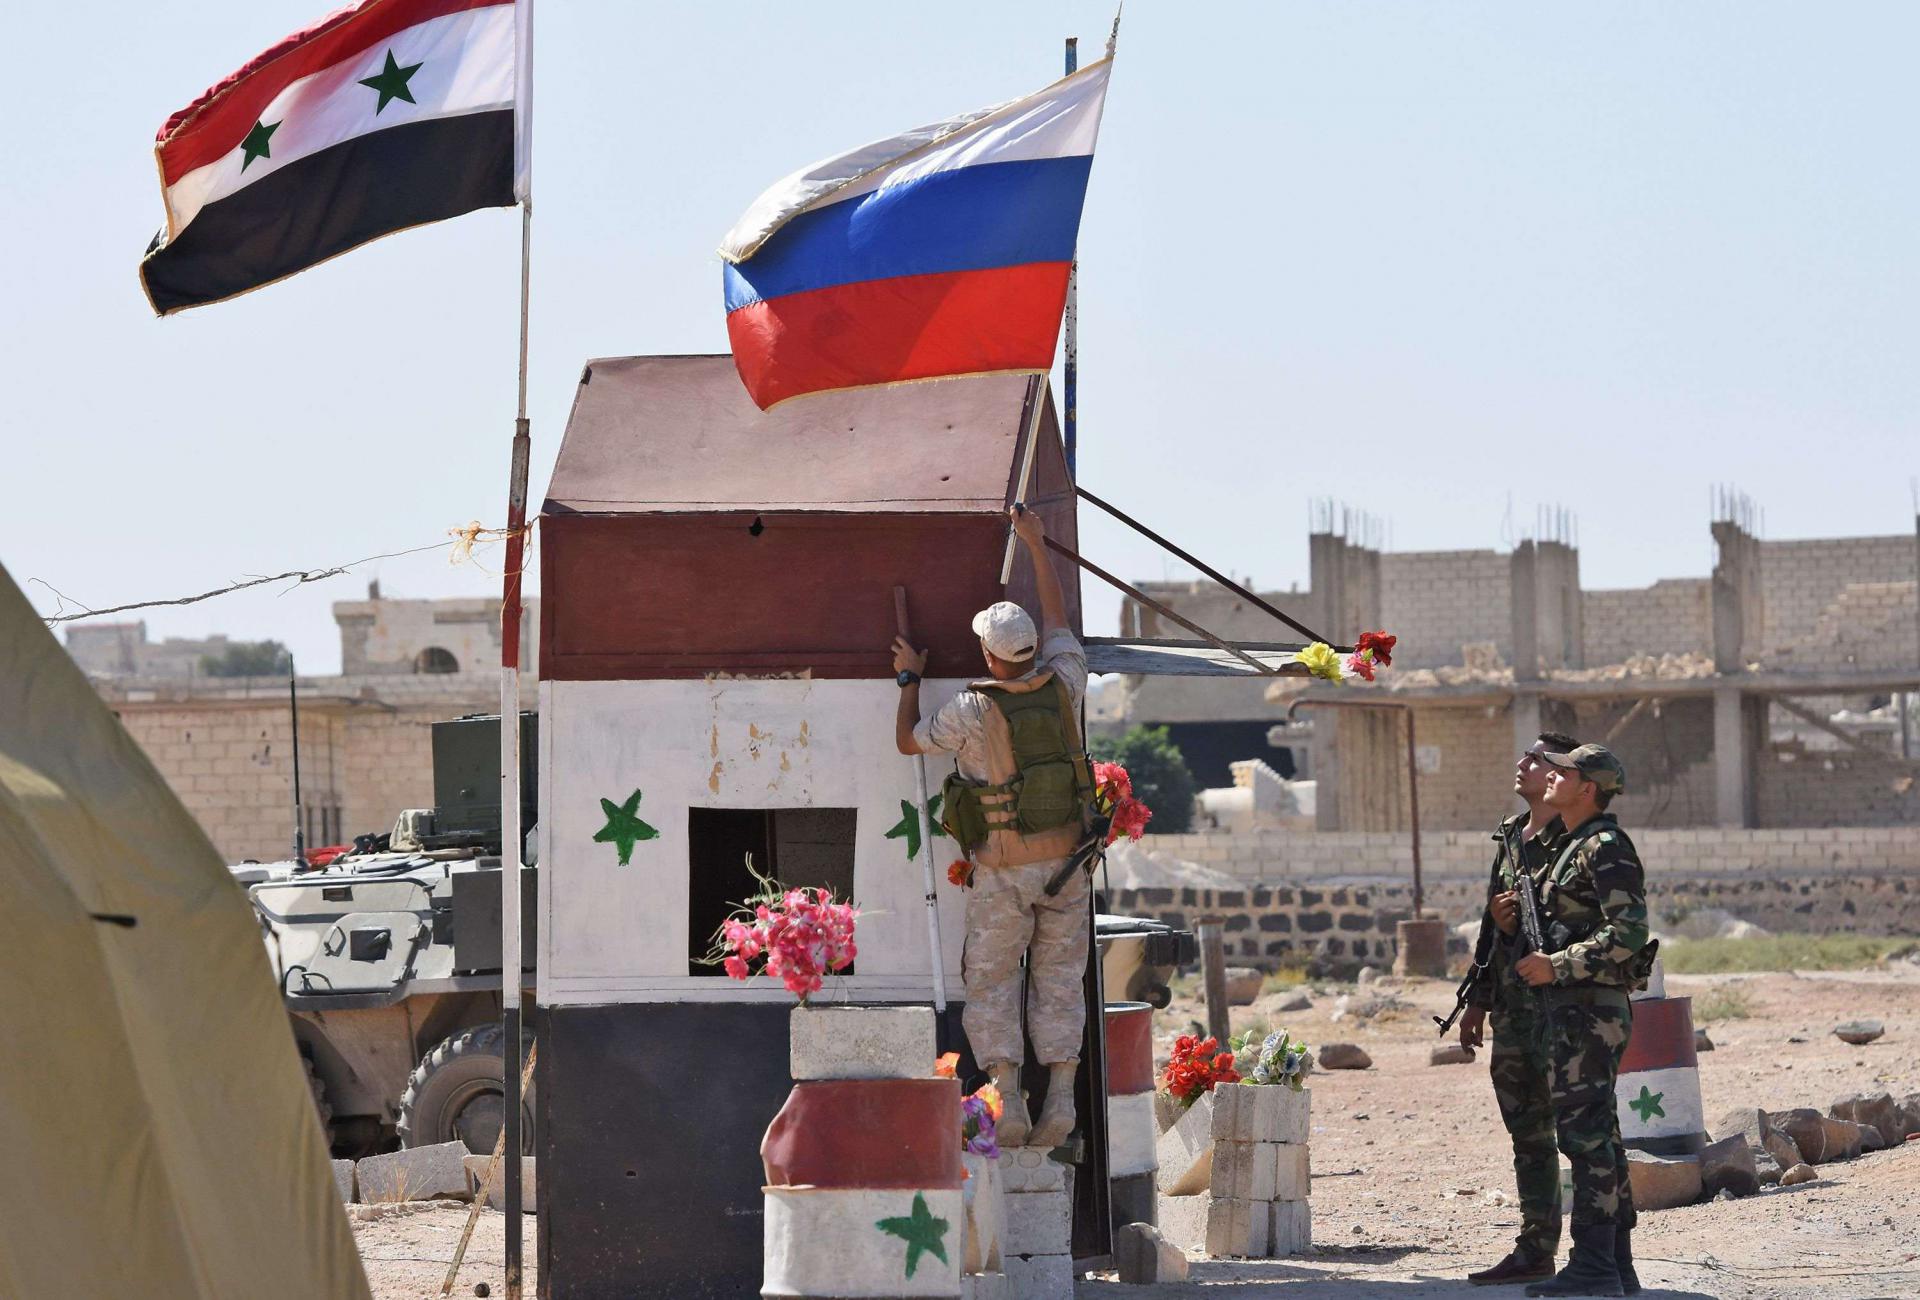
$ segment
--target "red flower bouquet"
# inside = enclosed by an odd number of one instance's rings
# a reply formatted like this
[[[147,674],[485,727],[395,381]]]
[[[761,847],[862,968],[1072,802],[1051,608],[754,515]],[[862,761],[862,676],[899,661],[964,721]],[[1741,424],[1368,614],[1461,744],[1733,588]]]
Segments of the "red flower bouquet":
[[[1117,763],[1094,761],[1095,807],[1110,820],[1105,843],[1111,844],[1123,833],[1131,840],[1139,840],[1153,814],[1146,804],[1134,797],[1130,778],[1125,768]]]
[[[1187,1107],[1218,1084],[1239,1082],[1241,1076],[1234,1070],[1234,1058],[1231,1052],[1221,1051],[1216,1038],[1198,1039],[1190,1034],[1177,1039],[1163,1078],[1168,1092],[1181,1107]]]

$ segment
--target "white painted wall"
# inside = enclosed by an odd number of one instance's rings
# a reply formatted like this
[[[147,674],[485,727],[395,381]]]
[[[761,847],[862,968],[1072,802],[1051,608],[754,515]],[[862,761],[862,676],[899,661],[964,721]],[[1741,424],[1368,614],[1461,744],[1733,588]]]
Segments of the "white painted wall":
[[[542,683],[539,1000],[546,1005],[723,1000],[787,1000],[792,995],[764,976],[747,983],[687,975],[688,929],[687,821],[689,808],[851,807],[857,810],[855,897],[861,908],[855,977],[832,977],[815,1000],[927,1001],[932,983],[921,863],[908,860],[905,840],[884,838],[915,794],[911,760],[898,755],[892,740],[898,689],[891,681],[719,680]],[[946,883],[946,867],[959,853],[950,839],[934,840],[938,896],[949,999],[959,1001],[965,892]],[[637,788],[643,792],[638,815],[660,834],[635,846],[629,866],[619,866],[616,848],[591,838],[605,823],[599,800],[623,801]],[[931,711],[965,685],[960,680],[929,680],[922,689],[922,709]],[[929,793],[936,793],[952,762],[928,757]]]

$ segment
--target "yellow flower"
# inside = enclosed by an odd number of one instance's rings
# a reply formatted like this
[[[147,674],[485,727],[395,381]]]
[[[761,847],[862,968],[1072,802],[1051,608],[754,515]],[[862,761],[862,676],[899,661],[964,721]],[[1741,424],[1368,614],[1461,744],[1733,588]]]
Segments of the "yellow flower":
[[[1003,1113],[1003,1098],[996,1086],[991,1083],[982,1085],[976,1092],[976,1096],[980,1097],[987,1107],[990,1114],[997,1124]]]
[[[1294,660],[1306,666],[1311,675],[1339,684],[1342,680],[1339,655],[1325,642],[1315,642],[1293,655]]]

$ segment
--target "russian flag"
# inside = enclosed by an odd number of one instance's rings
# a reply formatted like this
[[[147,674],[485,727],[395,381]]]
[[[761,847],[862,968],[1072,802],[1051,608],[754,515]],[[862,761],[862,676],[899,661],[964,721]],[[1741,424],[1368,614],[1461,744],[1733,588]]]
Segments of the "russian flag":
[[[728,329],[738,372],[761,409],[810,393],[960,375],[1047,371],[1052,364],[1111,64],[1110,55],[1028,97],[906,132],[815,164],[781,180],[758,198],[721,244]]]

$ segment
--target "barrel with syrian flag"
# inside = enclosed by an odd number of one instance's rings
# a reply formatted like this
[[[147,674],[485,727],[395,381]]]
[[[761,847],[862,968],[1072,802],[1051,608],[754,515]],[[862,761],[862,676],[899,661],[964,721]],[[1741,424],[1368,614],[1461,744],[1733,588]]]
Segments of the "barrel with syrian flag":
[[[156,312],[163,315],[231,297],[279,280],[388,233],[524,198],[528,187],[526,0],[363,0],[276,44],[167,119],[155,144],[167,221],[140,264],[141,281]]]
[[[1616,1103],[1622,1141],[1629,1148],[1668,1158],[1698,1153],[1707,1143],[1694,1028],[1689,997],[1635,997],[1632,1001],[1632,1022],[1629,1039],[1621,1060],[1616,1087]]]
[[[1112,60],[1110,55],[1032,95],[906,132],[818,162],[779,181],[753,202],[720,247],[729,336],[741,379],[761,409],[809,393],[962,375],[1046,372],[1052,365]]]
[[[1115,1231],[1130,1222],[1157,1223],[1157,1144],[1159,1133],[1154,1107],[1153,1008],[1145,1002],[1111,1002],[1105,1008],[1108,1167],[1110,1182],[1110,1205]]]

